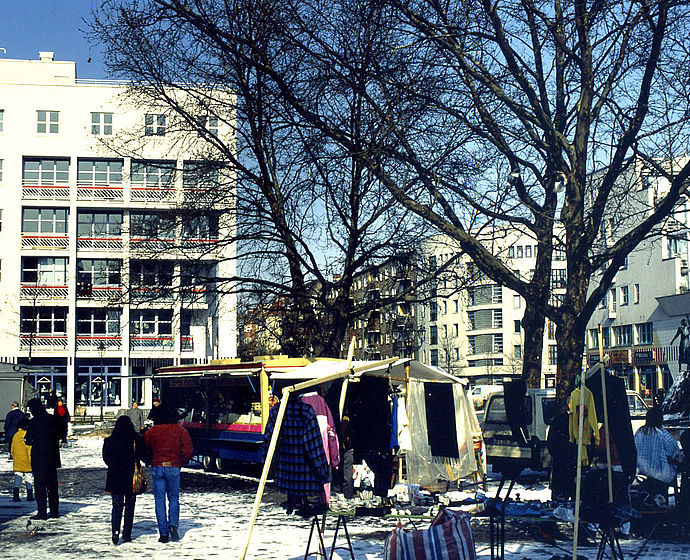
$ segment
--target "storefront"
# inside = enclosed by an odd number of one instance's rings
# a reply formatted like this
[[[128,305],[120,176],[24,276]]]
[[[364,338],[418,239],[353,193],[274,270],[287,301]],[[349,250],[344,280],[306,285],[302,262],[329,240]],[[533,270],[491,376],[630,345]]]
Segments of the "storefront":
[[[103,360],[84,360],[79,362],[76,369],[75,399],[76,405],[89,406],[121,406],[121,368],[119,359],[107,359]]]
[[[29,381],[32,386],[38,390],[38,395],[44,404],[47,403],[47,399],[51,389],[54,390],[56,397],[66,398],[67,392],[67,362],[66,358],[60,358],[40,357],[29,360],[28,358],[20,358],[18,362],[24,364],[43,368],[43,372],[29,374]]]

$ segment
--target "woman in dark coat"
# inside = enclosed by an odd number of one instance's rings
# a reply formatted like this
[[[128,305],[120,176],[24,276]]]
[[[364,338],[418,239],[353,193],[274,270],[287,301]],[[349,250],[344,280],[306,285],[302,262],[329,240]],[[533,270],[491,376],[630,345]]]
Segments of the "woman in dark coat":
[[[124,506],[124,524],[122,532],[123,542],[130,542],[135,509],[136,497],[133,493],[132,482],[136,462],[143,457],[144,447],[135,431],[130,418],[126,416],[120,416],[116,422],[112,434],[104,440],[102,456],[107,466],[106,491],[112,494],[112,540],[115,545],[119,540],[123,509]]]
[[[35,493],[37,505],[37,514],[32,518],[43,520],[48,518],[46,500],[50,510],[50,517],[57,518],[59,514],[58,482],[57,469],[61,467],[58,427],[53,416],[47,413],[39,399],[33,398],[27,404],[32,416],[25,438],[25,443],[31,447],[31,466],[34,477]]]

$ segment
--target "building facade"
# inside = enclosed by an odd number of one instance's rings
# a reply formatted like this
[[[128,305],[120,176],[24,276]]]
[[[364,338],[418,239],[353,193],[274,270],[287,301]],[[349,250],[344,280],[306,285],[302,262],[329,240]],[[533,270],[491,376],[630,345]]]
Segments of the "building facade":
[[[451,239],[444,235],[428,239],[422,247],[422,255],[429,263],[429,268],[446,267],[447,272],[442,273],[430,289],[429,300],[417,306],[417,321],[423,327],[425,335],[420,351],[420,360],[471,380],[471,383],[497,383],[505,378],[521,376],[524,338],[521,323],[525,308],[524,299],[517,293],[496,283],[478,270],[468,257],[460,252]],[[503,230],[486,242],[491,245],[493,253],[503,259],[506,265],[524,278],[529,278],[535,265],[536,241],[516,230]],[[555,382],[557,358],[554,324],[547,319],[544,337],[544,354],[542,358],[542,386],[553,386]],[[551,281],[552,298],[557,298],[564,292],[566,275],[564,255],[555,252]]]
[[[690,298],[688,270],[688,202],[683,199],[658,235],[642,242],[632,251],[615,277],[611,287],[588,323],[586,366],[599,362],[599,325],[601,325],[603,353],[609,357],[609,368],[625,378],[629,388],[639,392],[649,403],[659,388],[668,389],[679,372],[679,339],[671,343],[683,320],[690,322]],[[657,175],[641,164],[630,167],[628,179],[625,183],[631,194],[626,214],[639,220],[654,208],[656,201],[668,191],[669,183],[665,178]],[[603,223],[601,234],[601,243],[612,243],[616,240],[619,221],[610,218]],[[596,283],[601,276],[601,271],[597,271],[592,280]]]
[[[2,248],[0,266],[0,355],[3,360],[42,366],[45,372],[32,379],[43,395],[51,388],[64,397],[72,413],[120,409],[136,399],[149,406],[155,390],[148,376],[159,366],[237,357],[235,296],[213,294],[208,280],[217,275],[232,276],[234,246],[221,242],[230,225],[219,207],[185,217],[179,209],[193,207],[204,188],[193,171],[198,152],[198,134],[189,140],[172,126],[174,117],[161,108],[135,106],[122,83],[77,80],[75,62],[54,61],[52,53],[40,53],[40,60],[0,60],[0,238]],[[206,121],[215,134],[232,134],[209,117]]]

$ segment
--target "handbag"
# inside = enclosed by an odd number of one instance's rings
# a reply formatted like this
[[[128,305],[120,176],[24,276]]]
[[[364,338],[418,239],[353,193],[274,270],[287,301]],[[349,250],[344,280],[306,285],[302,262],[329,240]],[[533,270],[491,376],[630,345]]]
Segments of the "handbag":
[[[147,488],[147,482],[145,474],[136,456],[136,443],[133,443],[134,448],[135,452],[135,460],[134,471],[132,481],[132,490],[134,495],[138,495],[146,492]]]
[[[416,530],[406,530],[400,526],[390,533],[386,540],[384,555],[385,560],[476,560],[476,554],[475,545],[468,517],[464,514],[442,508],[428,529]]]

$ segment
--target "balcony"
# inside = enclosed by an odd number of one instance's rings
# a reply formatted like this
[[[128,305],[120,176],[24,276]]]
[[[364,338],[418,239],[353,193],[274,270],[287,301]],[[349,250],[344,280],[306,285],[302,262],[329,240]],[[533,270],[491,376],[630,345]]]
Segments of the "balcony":
[[[82,201],[123,201],[123,189],[121,186],[99,185],[81,185],[77,184],[77,200]]]
[[[86,251],[115,251],[119,252],[122,251],[123,245],[122,238],[108,237],[79,237],[77,240],[77,250]]]
[[[29,301],[52,300],[63,300],[67,298],[68,294],[68,285],[52,285],[54,286],[26,283],[22,283],[20,287],[20,299]]]
[[[211,296],[205,288],[181,288],[180,291],[181,300],[186,303],[207,304]]]
[[[68,235],[52,235],[30,234],[22,233],[21,238],[21,249],[42,250],[46,249],[51,250],[66,250],[68,247]]]
[[[171,250],[175,245],[175,240],[171,238],[165,238],[161,239],[153,238],[132,238],[130,241],[130,249],[133,251],[146,251],[155,252]]]
[[[130,337],[130,350],[135,351],[145,351],[149,350],[170,351],[174,350],[174,340],[172,335],[134,335]]]
[[[153,202],[157,203],[162,202],[174,202],[176,192],[175,188],[165,187],[152,187],[132,186],[130,190],[130,202]]]
[[[182,238],[181,243],[181,248],[186,251],[189,251],[194,253],[209,254],[214,251],[218,242],[218,238]]]
[[[215,188],[185,187],[183,189],[183,200],[187,203],[197,203],[212,204],[221,201],[223,197]]]
[[[24,184],[22,187],[22,200],[69,200],[70,196],[70,186],[66,185],[58,185],[44,186],[28,185]]]
[[[181,335],[180,339],[181,351],[185,351],[189,352],[194,351],[194,343],[193,336],[187,335]]]
[[[130,297],[132,301],[142,302],[151,301],[149,302],[173,301],[173,290],[172,286],[167,287],[163,286],[153,286],[149,287],[135,286],[130,287]]]
[[[93,286],[92,284],[84,283],[77,283],[77,299],[88,299],[104,301],[117,301],[122,297],[123,291],[122,286]]]
[[[121,349],[122,345],[122,336],[93,335],[89,334],[77,334],[76,341],[77,349],[86,350],[92,350],[101,351],[105,349]]]
[[[21,333],[20,336],[20,350],[27,350],[39,351],[44,350],[64,350],[67,346],[67,335],[62,333],[58,334],[43,334]]]

